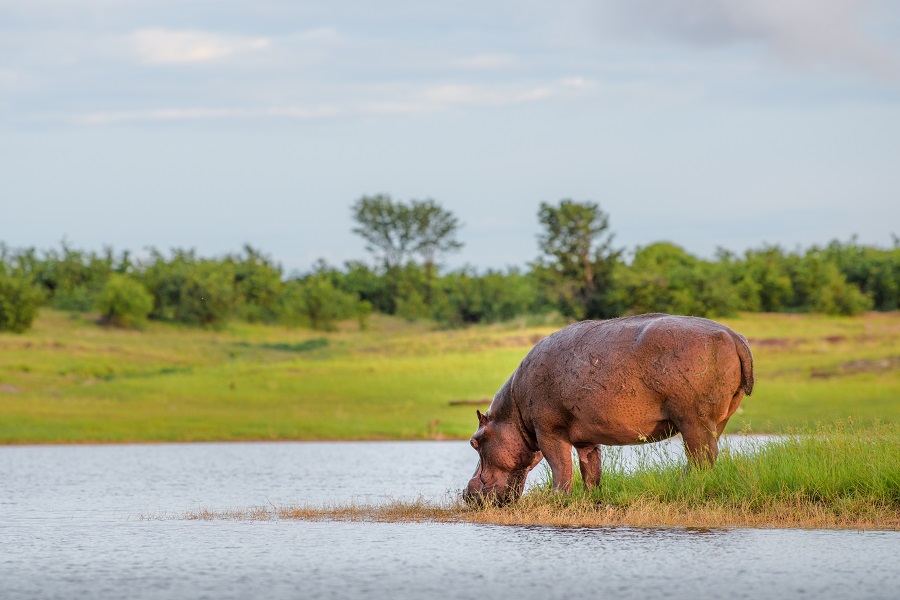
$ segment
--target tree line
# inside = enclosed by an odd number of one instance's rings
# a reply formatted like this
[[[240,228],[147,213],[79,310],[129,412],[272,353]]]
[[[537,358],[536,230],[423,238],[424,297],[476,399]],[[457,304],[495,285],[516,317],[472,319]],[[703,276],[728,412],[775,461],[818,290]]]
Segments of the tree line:
[[[502,321],[524,316],[539,319],[553,314],[569,320],[614,317],[633,313],[656,312],[724,317],[741,311],[800,312],[851,315],[869,310],[890,311],[900,308],[900,239],[887,249],[859,244],[855,239],[790,252],[776,245],[751,249],[739,255],[721,249],[712,260],[698,258],[672,242],[658,242],[626,252],[615,246],[609,216],[595,203],[569,200],[539,204],[537,257],[525,268],[478,271],[470,267],[441,272],[440,263],[463,246],[457,237],[463,225],[456,216],[431,199],[402,202],[385,195],[365,196],[351,206],[355,233],[363,239],[372,259],[350,261],[339,267],[319,261],[306,273],[286,275],[280,266],[260,250],[246,245],[241,252],[213,258],[199,256],[192,250],[176,249],[167,254],[153,248],[142,258],[108,248],[100,252],[79,250],[63,243],[59,250],[13,249],[0,243],[0,330],[27,331],[41,305],[64,311],[98,314],[99,322],[113,326],[141,328],[148,319],[208,327],[220,326],[231,319],[332,330],[340,320],[355,319],[363,329],[373,311],[414,321],[428,319],[447,327]]]

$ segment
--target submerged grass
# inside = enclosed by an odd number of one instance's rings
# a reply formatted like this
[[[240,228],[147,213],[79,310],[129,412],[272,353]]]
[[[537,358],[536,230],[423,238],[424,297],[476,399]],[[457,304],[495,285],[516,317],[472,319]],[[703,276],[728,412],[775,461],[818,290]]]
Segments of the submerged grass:
[[[282,519],[393,522],[461,522],[486,524],[572,527],[631,526],[829,528],[900,530],[900,428],[894,425],[882,425],[860,429],[846,424],[819,427],[815,432],[794,433],[775,441],[755,443],[740,452],[722,452],[713,470],[685,470],[683,463],[670,461],[658,451],[648,450],[636,466],[625,465],[616,449],[607,449],[601,489],[585,490],[577,479],[572,495],[554,494],[548,478],[530,490],[515,505],[471,507],[454,498],[438,501],[394,502],[382,505],[274,506],[221,512],[202,510],[183,515],[189,519]]]

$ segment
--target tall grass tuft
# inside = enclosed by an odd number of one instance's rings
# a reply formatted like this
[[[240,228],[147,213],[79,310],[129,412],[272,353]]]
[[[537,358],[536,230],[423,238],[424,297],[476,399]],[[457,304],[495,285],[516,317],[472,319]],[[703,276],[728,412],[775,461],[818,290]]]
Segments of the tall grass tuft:
[[[553,494],[548,478],[523,497],[527,504],[555,503],[563,507],[574,507],[588,503],[620,510],[657,506],[684,512],[700,509],[750,517],[768,515],[780,518],[816,514],[850,522],[874,513],[895,514],[900,521],[900,428],[889,423],[858,429],[849,424],[825,425],[808,432],[793,432],[775,441],[751,441],[749,447],[739,452],[723,449],[713,469],[689,469],[662,456],[661,451],[650,449],[640,456],[636,469],[624,464],[615,448],[606,450],[602,486],[586,491],[577,475],[572,495],[566,496]]]

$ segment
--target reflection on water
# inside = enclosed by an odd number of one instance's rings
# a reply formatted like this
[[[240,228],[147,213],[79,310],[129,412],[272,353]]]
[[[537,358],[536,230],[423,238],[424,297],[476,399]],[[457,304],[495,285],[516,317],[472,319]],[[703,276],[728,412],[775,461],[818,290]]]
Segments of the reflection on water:
[[[377,502],[392,498],[438,498],[461,488],[474,470],[475,453],[463,442],[412,442],[404,443],[283,443],[48,447],[0,447],[0,598],[242,598],[260,596],[272,598],[371,598],[503,596],[513,598],[549,598],[582,595],[616,598],[654,597],[693,598],[724,594],[729,598],[792,597],[841,598],[893,598],[900,583],[900,533],[833,531],[506,527],[468,524],[263,522],[140,520],[140,515],[177,514],[202,507],[224,509],[269,504],[330,503],[358,500]]]

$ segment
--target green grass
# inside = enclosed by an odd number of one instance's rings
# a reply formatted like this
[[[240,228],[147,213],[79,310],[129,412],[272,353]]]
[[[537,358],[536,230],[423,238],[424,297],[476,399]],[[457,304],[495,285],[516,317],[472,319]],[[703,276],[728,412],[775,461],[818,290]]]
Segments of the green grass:
[[[721,452],[714,469],[686,469],[669,461],[660,460],[649,447],[636,469],[625,469],[613,448],[604,463],[603,485],[598,489],[585,489],[577,476],[573,495],[556,501],[576,503],[583,500],[619,507],[627,507],[643,501],[690,506],[709,505],[725,509],[765,512],[779,506],[818,506],[832,510],[838,515],[858,515],[878,506],[900,512],[900,429],[891,423],[864,428],[842,425],[825,425],[801,434],[790,434],[781,440],[751,442],[750,447],[739,452]],[[540,502],[554,496],[548,479],[533,492]]]
[[[490,398],[534,343],[555,329],[551,327],[526,327],[524,321],[462,330],[436,331],[425,324],[408,324],[392,318],[374,316],[369,331],[359,331],[352,323],[333,334],[236,322],[216,332],[155,323],[138,332],[102,328],[88,320],[44,309],[31,332],[22,335],[0,334],[0,443],[24,443],[312,439],[432,439],[469,437],[476,425],[472,406],[450,406],[450,401]],[[851,318],[831,318],[807,315],[747,315],[723,321],[750,338],[756,361],[756,389],[729,423],[730,432],[749,426],[756,432],[784,432],[786,428],[852,418],[858,422],[895,421],[900,417],[900,313],[872,314]]]

